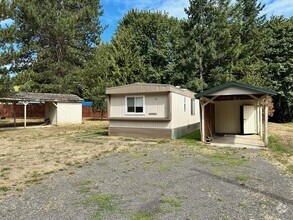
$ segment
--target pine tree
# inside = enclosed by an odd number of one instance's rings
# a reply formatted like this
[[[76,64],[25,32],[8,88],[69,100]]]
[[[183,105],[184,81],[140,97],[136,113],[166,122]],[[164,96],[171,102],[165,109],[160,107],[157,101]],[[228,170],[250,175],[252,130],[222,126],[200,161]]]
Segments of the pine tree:
[[[264,7],[264,5],[260,3],[256,0],[237,0],[233,8],[234,13],[233,18],[234,25],[231,27],[233,28],[232,37],[238,38],[240,42],[239,49],[239,53],[236,62],[235,62],[232,70],[237,80],[240,80],[247,83],[255,85],[264,86],[266,77],[266,65],[262,58],[266,50],[266,46],[268,45],[268,34],[264,26],[266,18],[265,15],[259,16]]]
[[[18,28],[17,37],[21,56],[17,61],[19,73],[17,77],[17,82],[21,84],[20,88],[24,90],[38,92],[67,92],[65,83],[70,80],[66,80],[69,73],[76,72],[82,69],[85,65],[93,56],[94,47],[100,43],[100,38],[103,28],[101,27],[99,18],[102,14],[101,8],[99,0],[65,0],[57,1],[45,0],[41,1],[37,0],[18,0],[14,18]]]
[[[0,96],[4,96],[12,92],[10,75],[11,73],[10,69],[13,63],[13,58],[14,50],[13,46],[14,40],[14,35],[16,28],[13,24],[8,25],[3,23],[6,21],[11,18],[12,13],[13,3],[12,1],[4,0],[0,2]]]
[[[276,112],[271,120],[278,122],[293,122],[293,18],[286,19],[282,17],[273,17],[266,25],[269,31],[271,39],[269,43],[269,47],[264,58],[268,65],[268,85],[277,92],[277,95],[273,97],[274,104]]]

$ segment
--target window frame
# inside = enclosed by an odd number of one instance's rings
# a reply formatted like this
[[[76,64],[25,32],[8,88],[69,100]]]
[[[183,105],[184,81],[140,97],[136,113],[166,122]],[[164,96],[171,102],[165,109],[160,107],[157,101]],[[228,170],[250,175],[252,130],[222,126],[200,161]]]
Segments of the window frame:
[[[145,113],[145,96],[143,95],[132,95],[130,96],[125,96],[125,115],[144,115]],[[128,112],[128,107],[127,103],[128,105],[127,99],[130,98],[134,98],[134,110],[136,111],[136,98],[141,98],[143,99],[143,103],[142,108],[143,106],[143,112],[132,112]]]
[[[184,97],[184,112],[186,112],[187,106],[187,100],[185,95]]]

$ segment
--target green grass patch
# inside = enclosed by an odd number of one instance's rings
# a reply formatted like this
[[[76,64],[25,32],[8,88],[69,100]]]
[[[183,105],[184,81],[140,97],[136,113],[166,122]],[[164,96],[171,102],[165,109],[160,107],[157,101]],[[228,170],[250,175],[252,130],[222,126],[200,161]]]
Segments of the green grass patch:
[[[116,208],[113,203],[113,199],[112,195],[106,194],[95,194],[90,197],[82,201],[81,203],[86,206],[97,206],[97,209],[93,217],[93,219],[98,219],[96,220],[103,219],[103,214],[106,210],[108,212],[113,212],[117,209]]]
[[[269,136],[269,144],[268,146],[271,150],[275,152],[288,153],[292,154],[292,148],[291,150],[288,146],[288,148],[280,143],[279,138],[275,136]]]
[[[293,165],[289,165],[287,168],[287,171],[291,173],[293,173]]]
[[[216,165],[226,165],[237,166],[245,164],[248,160],[246,158],[242,158],[236,157],[232,154],[228,152],[218,152],[214,153],[207,156],[211,158],[215,161],[217,162],[212,164]]]
[[[245,175],[238,175],[234,178],[236,178],[236,180],[243,181],[241,182],[246,181],[249,179],[250,179],[250,177]]]
[[[196,131],[192,133],[186,135],[178,139],[181,140],[182,140],[188,143],[192,143],[193,141],[193,143],[197,141],[200,141],[201,140],[200,131],[199,129],[198,131]]]
[[[1,192],[6,192],[10,190],[10,188],[6,186],[0,186],[0,192],[3,191]]]
[[[164,204],[168,204],[172,206],[173,207],[180,207],[182,206],[182,202],[180,201],[176,198],[162,198],[160,202]]]

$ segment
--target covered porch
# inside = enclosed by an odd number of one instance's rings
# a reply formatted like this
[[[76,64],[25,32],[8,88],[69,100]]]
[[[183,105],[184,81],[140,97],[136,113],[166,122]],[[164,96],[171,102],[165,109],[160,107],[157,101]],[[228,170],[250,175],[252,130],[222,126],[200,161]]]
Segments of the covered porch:
[[[213,145],[222,146],[243,147],[250,148],[268,146],[268,101],[270,96],[275,94],[275,92],[261,88],[242,83],[234,82],[229,82],[222,85],[218,86],[197,94],[196,98],[200,99],[201,115],[201,141],[210,143]]]

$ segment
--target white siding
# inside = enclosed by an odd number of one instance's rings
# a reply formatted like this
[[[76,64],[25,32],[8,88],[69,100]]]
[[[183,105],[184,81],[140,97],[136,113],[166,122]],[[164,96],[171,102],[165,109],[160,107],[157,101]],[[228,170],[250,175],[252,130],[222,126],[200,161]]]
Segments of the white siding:
[[[200,122],[200,121],[199,100],[195,99],[195,114],[191,116],[191,98],[181,95],[174,93],[172,93],[172,128],[176,128],[186,126]],[[184,99],[186,99],[186,111],[184,111]]]
[[[164,118],[168,117],[168,95],[167,93],[163,95],[144,95],[145,99],[145,103],[144,110],[145,114],[125,114],[126,112],[126,108],[125,97],[128,96],[141,96],[139,95],[134,95],[136,94],[119,96],[112,95],[111,97],[110,104],[111,102],[110,111],[110,117],[145,117]]]
[[[57,103],[57,123],[58,125],[63,124],[81,124],[82,122],[82,103]]]
[[[51,102],[46,102],[45,105],[45,119],[49,119],[50,123],[50,124],[55,125],[57,125],[57,109],[55,105]]]
[[[255,109],[255,117],[257,117],[257,103],[253,100],[237,100],[233,101],[216,101],[215,104],[215,121],[216,133],[239,133],[241,132],[240,121],[240,106],[245,105],[254,105]],[[257,118],[255,120],[257,123]]]

